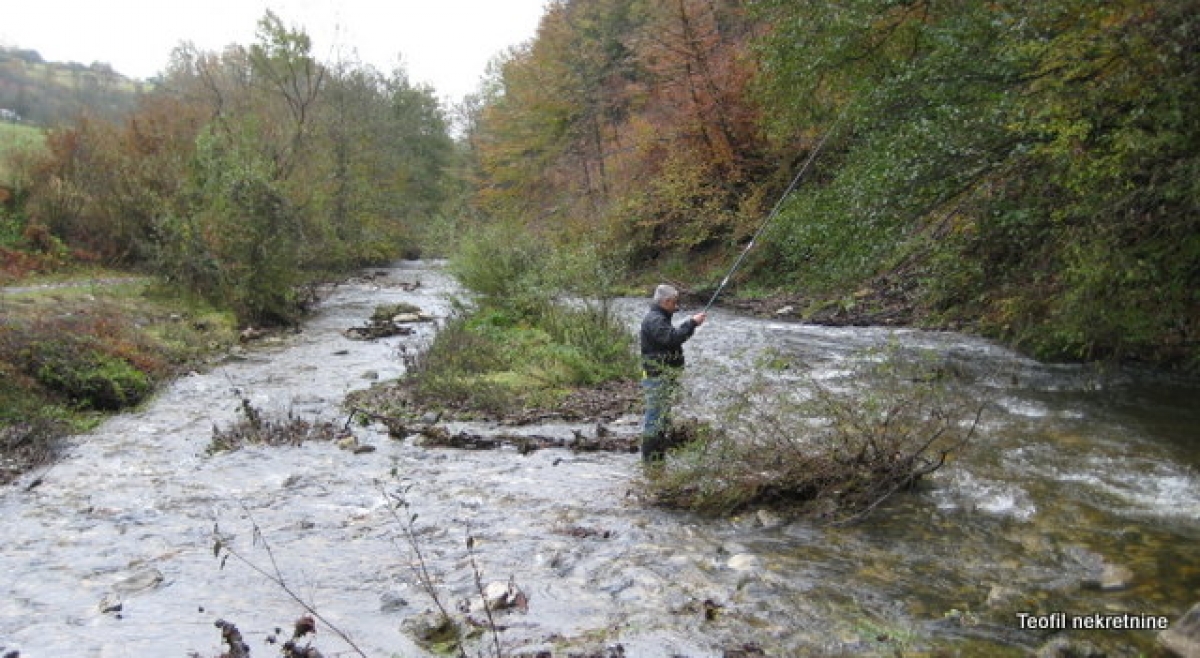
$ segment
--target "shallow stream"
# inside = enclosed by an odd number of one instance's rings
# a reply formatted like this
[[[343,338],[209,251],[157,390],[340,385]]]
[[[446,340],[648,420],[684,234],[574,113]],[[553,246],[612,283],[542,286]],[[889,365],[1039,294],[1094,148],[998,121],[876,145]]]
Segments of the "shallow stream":
[[[140,410],[115,417],[90,434],[76,437],[63,461],[0,492],[3,546],[0,562],[0,648],[26,657],[217,656],[223,651],[215,620],[236,623],[257,656],[278,654],[266,640],[303,613],[279,586],[239,560],[214,557],[214,526],[229,536],[235,553],[274,573],[370,656],[428,656],[401,624],[433,607],[411,569],[417,562],[384,492],[406,489],[419,547],[448,608],[477,597],[472,556],[484,583],[510,580],[528,596],[528,610],[497,612],[505,655],[559,654],[621,646],[626,656],[715,656],[754,644],[771,656],[887,654],[943,648],[966,655],[1023,655],[1059,634],[1098,645],[1117,656],[1153,652],[1154,631],[1058,630],[1056,617],[1025,617],[1052,628],[1024,628],[1019,614],[1061,612],[1068,621],[1099,614],[1175,620],[1200,598],[1200,386],[1155,375],[1042,365],[972,336],[904,330],[822,328],[715,312],[689,345],[688,381],[701,397],[731,369],[746,369],[764,348],[805,363],[817,377],[837,378],[862,350],[886,344],[931,351],[963,374],[988,406],[978,438],[963,456],[936,473],[920,492],[898,496],[860,524],[832,529],[763,512],[718,521],[647,507],[636,495],[641,463],[631,454],[429,449],[390,439],[380,426],[352,426],[360,442],[377,448],[359,455],[326,442],[207,455],[213,428],[235,422],[243,395],[263,411],[344,423],[343,395],[404,372],[399,352],[429,340],[437,325],[421,324],[415,334],[373,341],[349,340],[341,331],[364,324],[376,305],[406,301],[444,318],[454,286],[437,267],[407,262],[333,289],[300,333],[232,356],[214,369],[180,378]],[[326,656],[355,655],[324,626],[315,640]],[[561,424],[528,430],[566,436],[595,429]],[[613,431],[635,433],[637,418],[614,424]],[[634,322],[643,305],[630,300],[622,308]]]

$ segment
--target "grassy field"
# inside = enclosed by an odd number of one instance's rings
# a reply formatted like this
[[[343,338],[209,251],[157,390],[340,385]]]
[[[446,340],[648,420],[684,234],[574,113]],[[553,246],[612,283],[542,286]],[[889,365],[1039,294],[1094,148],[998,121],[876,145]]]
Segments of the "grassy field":
[[[10,154],[41,148],[44,143],[44,135],[42,130],[34,127],[17,124],[0,122],[0,185],[12,183],[10,167]]]

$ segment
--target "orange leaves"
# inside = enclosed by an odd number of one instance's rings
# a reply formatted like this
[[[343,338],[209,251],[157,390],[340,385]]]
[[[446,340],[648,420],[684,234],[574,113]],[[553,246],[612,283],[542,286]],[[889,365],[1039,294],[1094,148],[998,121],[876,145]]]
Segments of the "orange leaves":
[[[758,135],[758,110],[746,91],[755,70],[747,44],[756,29],[739,4],[725,0],[670,0],[644,4],[627,0],[555,3],[544,17],[535,40],[510,56],[499,69],[498,93],[486,100],[471,140],[480,168],[479,201],[487,212],[573,233],[588,231],[591,238],[610,235],[649,241],[667,240],[657,248],[688,250],[727,233],[733,218],[753,190],[747,189],[748,171],[761,169],[764,147]]]

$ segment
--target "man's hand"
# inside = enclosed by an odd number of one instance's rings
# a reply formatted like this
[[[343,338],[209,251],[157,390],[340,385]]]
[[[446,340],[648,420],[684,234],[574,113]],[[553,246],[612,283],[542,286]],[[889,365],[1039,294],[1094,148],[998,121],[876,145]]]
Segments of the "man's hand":
[[[698,326],[703,325],[707,317],[707,313],[699,313],[692,316],[692,321]]]

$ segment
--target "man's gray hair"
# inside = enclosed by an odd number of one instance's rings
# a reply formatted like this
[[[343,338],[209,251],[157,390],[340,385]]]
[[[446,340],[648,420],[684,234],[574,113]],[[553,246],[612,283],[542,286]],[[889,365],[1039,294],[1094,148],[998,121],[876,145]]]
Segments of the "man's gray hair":
[[[653,299],[654,303],[659,304],[668,300],[677,298],[679,294],[678,290],[672,286],[664,284],[657,286],[654,292]]]

